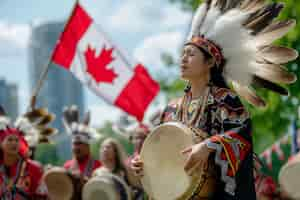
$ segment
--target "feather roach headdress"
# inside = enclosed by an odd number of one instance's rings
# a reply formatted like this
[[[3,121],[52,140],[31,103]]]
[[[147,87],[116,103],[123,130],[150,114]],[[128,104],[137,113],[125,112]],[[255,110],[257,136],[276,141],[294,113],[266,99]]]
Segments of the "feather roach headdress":
[[[34,147],[39,143],[48,143],[49,141],[49,137],[57,133],[57,129],[48,126],[55,119],[55,115],[44,108],[40,108],[38,109],[34,109],[17,118],[14,124],[16,128],[17,128],[22,131],[25,135],[25,140],[28,142],[29,146]]]
[[[75,142],[79,142],[87,144],[89,144],[95,139],[99,138],[100,134],[93,128],[89,126],[90,120],[90,112],[87,112],[83,118],[82,122],[80,121],[79,116],[79,111],[77,106],[73,105],[72,106],[64,108],[63,115],[63,123],[65,127],[67,133],[71,135],[72,137],[72,141]]]
[[[192,44],[204,50],[212,56],[213,56],[216,62],[216,67],[220,67],[224,78],[226,82],[231,84],[234,90],[242,97],[252,104],[258,106],[265,106],[264,100],[255,93],[252,86],[265,88],[283,95],[288,95],[288,91],[279,84],[290,84],[296,81],[296,76],[292,73],[288,72],[282,65],[297,58],[298,52],[293,49],[285,47],[272,45],[275,40],[280,38],[286,34],[289,30],[295,26],[295,20],[289,20],[279,21],[275,19],[279,14],[284,6],[280,3],[269,3],[265,0],[207,0],[198,7],[192,22],[192,25],[187,44]]]

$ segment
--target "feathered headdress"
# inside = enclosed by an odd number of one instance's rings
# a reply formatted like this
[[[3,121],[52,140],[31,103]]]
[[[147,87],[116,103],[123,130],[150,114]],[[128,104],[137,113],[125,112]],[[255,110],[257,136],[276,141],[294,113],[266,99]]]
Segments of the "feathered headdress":
[[[51,135],[56,133],[56,129],[48,127],[46,125],[54,119],[54,115],[51,114],[46,110],[42,108],[40,109],[35,109],[31,111],[26,113],[22,116],[18,118],[13,124],[10,119],[6,114],[3,108],[0,105],[0,141],[3,141],[7,136],[11,135],[15,135],[19,137],[20,141],[20,154],[23,156],[27,156],[28,151],[30,147],[35,147],[38,143],[45,142],[49,141],[48,137]]]
[[[34,109],[17,118],[14,124],[15,128],[16,127],[25,134],[25,138],[29,145],[29,146],[34,147],[38,144],[41,143],[48,143],[49,141],[49,137],[57,133],[57,129],[48,126],[55,119],[55,115],[52,113],[48,112],[48,110],[44,108],[40,108],[38,109]]]
[[[75,142],[81,142],[86,144],[90,144],[93,140],[99,138],[99,133],[93,128],[89,126],[90,120],[90,112],[87,112],[84,117],[82,121],[83,122],[80,122],[79,115],[79,111],[77,107],[78,106],[73,105],[72,106],[64,108],[63,113],[63,123],[65,127],[67,133],[71,135],[72,137],[72,141]]]
[[[266,0],[207,0],[199,6],[192,21],[192,25],[187,44],[193,44],[206,51],[215,58],[217,67],[222,67],[221,71],[226,82],[232,84],[234,90],[241,96],[254,105],[261,106],[265,105],[264,100],[257,95],[252,86],[266,88],[283,95],[288,95],[288,91],[278,84],[289,84],[296,81],[296,76],[292,73],[288,72],[282,65],[297,58],[298,52],[293,49],[280,46],[274,46],[272,43],[286,34],[289,30],[295,26],[295,20],[290,20],[280,21],[274,20],[279,14],[283,7],[281,3],[267,3]]]

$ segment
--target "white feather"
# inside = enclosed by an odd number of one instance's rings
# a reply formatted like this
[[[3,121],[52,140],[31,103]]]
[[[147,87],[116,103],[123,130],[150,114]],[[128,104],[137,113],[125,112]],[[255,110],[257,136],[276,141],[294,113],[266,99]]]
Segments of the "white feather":
[[[34,130],[34,127],[32,123],[27,119],[29,118],[24,117],[21,117],[17,118],[17,119],[14,124],[16,128],[17,127],[20,130],[25,134],[26,134],[32,130],[33,128]]]
[[[70,129],[71,133],[70,131],[71,135],[73,131],[74,132],[78,130],[78,128],[79,124],[76,122],[72,122],[71,127],[70,125]]]
[[[17,128],[22,131],[25,135],[25,140],[28,142],[29,146],[35,146],[38,144],[39,140],[39,131],[35,124],[36,123],[31,123],[28,118],[22,116],[22,117],[17,118],[17,119],[14,124],[16,128]]]
[[[4,116],[0,116],[0,130],[4,130],[7,129],[8,126],[10,126],[10,119],[9,118]]]
[[[254,41],[257,45],[258,46],[262,47],[263,46],[269,45],[276,40],[282,37],[288,33],[291,29],[295,27],[296,23],[296,21],[294,20],[290,20],[290,24],[286,26],[282,27],[279,29],[278,29],[268,32],[263,31],[263,32],[259,34],[255,37],[253,43]]]
[[[270,44],[276,39],[281,37],[287,33],[296,23],[292,21],[288,24],[288,22],[282,22],[287,24],[274,24],[264,29],[264,31],[255,36],[251,35],[250,31],[246,29],[243,25],[253,10],[244,11],[239,8],[234,8],[222,13],[216,5],[217,0],[213,0],[209,9],[205,15],[202,12],[202,15],[198,14],[201,18],[200,28],[197,33],[196,26],[193,26],[193,35],[202,35],[207,39],[219,46],[226,61],[224,68],[223,75],[227,82],[232,82],[243,87],[241,92],[246,92],[249,96],[250,92],[247,89],[250,85],[255,74],[266,69],[259,69],[263,66],[259,66],[256,62],[261,56],[259,50],[262,46]],[[226,8],[233,2],[227,1]],[[261,2],[257,8],[261,7]],[[197,11],[200,12],[203,7]],[[267,72],[263,71],[266,76]],[[196,22],[192,23],[196,25]],[[197,26],[199,26],[198,22]]]
[[[289,83],[293,81],[293,77],[280,71],[272,73],[269,71],[275,69],[266,69],[266,66],[259,65],[256,61],[263,56],[260,51],[261,47],[270,44],[275,40],[285,35],[291,28],[295,26],[295,20],[277,23],[276,21],[267,27],[262,32],[255,36],[251,35],[250,31],[243,26],[244,22],[248,19],[249,15],[256,9],[261,8],[264,2],[257,1],[257,8],[253,8],[246,10],[238,6],[234,8],[222,13],[216,5],[217,0],[212,0],[209,10],[202,13],[200,12],[203,7],[198,9],[198,16],[201,20],[201,23],[192,22],[198,26],[193,26],[193,34],[195,35],[202,36],[219,46],[226,61],[224,68],[223,75],[225,79],[228,83],[233,83],[233,85],[251,101],[256,104],[264,104],[263,100],[261,99],[249,89],[255,74],[259,74],[267,77],[273,75],[273,79],[279,79],[280,82]],[[227,0],[225,10],[228,9],[232,2]],[[199,23],[201,27],[198,29]],[[247,5],[244,1],[244,6]],[[294,57],[296,57],[296,52]]]
[[[223,73],[226,80],[233,80],[237,82],[240,82],[244,85],[248,85],[252,82],[252,77],[251,75],[254,69],[254,66],[252,62],[255,58],[256,54],[256,47],[249,42],[252,38],[249,33],[249,31],[243,28],[242,24],[248,16],[248,14],[239,10],[234,9],[219,17],[215,24],[208,32],[205,36],[216,43],[217,45],[221,47],[223,55],[226,60],[226,67]]]
[[[213,27],[217,20],[216,19],[220,16],[221,12],[218,8],[214,7],[212,8],[208,11],[207,16],[206,16],[202,26],[201,25],[200,31],[200,35],[205,35],[211,28],[212,27]]]
[[[71,125],[72,135],[73,137],[78,134],[79,135],[84,135],[88,137],[89,139],[89,143],[98,139],[102,137],[102,135],[97,132],[96,129],[93,128],[84,124],[80,124],[80,123],[73,122]],[[73,133],[76,132],[76,134]]]
[[[37,129],[32,129],[31,131],[26,133],[25,138],[26,141],[28,142],[29,146],[33,147],[37,145],[39,141],[39,133]]]
[[[253,70],[255,69],[252,61],[255,60],[256,54],[256,47],[249,42],[253,39],[252,38],[249,33],[249,31],[243,28],[242,24],[248,16],[248,14],[239,10],[235,9],[230,11],[229,11],[218,19],[215,24],[208,32],[205,36],[214,42],[221,47],[223,55],[226,60],[226,67],[224,70],[224,76],[228,82],[228,80],[233,80],[239,82],[243,85],[248,85],[251,83]]]
[[[192,38],[193,36],[198,35],[200,28],[201,25],[203,20],[206,15],[207,9],[207,4],[206,2],[202,4],[198,7],[198,8],[193,18],[191,27],[191,31],[188,37],[188,40]]]

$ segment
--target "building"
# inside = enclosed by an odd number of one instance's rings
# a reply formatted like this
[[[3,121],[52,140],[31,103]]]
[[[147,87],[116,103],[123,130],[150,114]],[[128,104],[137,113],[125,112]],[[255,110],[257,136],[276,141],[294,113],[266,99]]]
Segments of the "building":
[[[0,79],[0,105],[2,105],[6,112],[9,117],[14,120],[16,119],[19,113],[18,98],[18,88],[16,84],[10,83],[3,79]]]
[[[84,110],[84,99],[82,86],[80,82],[69,72],[60,67],[59,67],[54,64],[50,64],[49,72],[37,99],[38,106],[45,106],[52,112],[56,113],[56,120],[53,125],[61,131],[63,131],[63,127],[61,122],[62,112],[63,107],[75,104],[80,108],[81,112],[85,111]],[[45,67],[51,55],[56,42],[60,34],[63,29],[64,23],[44,23],[44,24],[34,27],[32,33],[29,46],[29,69],[31,89],[33,91],[36,86],[41,74]]]
[[[82,85],[71,73],[52,63],[50,66],[46,79],[37,98],[37,106],[47,107],[49,111],[54,113],[57,117],[53,123],[54,127],[58,128],[60,133],[64,133],[64,130],[62,122],[62,111],[64,106],[69,106],[73,104],[77,105],[82,113],[84,112],[84,98]],[[45,23],[32,27],[32,33],[29,44],[29,65],[30,85],[32,92],[36,86],[41,74],[45,68],[45,66],[49,61],[51,55],[59,36],[63,29],[65,23],[57,23]],[[57,138],[59,144],[58,151],[61,157],[68,158],[70,155],[70,142],[69,137],[64,134],[60,134]]]

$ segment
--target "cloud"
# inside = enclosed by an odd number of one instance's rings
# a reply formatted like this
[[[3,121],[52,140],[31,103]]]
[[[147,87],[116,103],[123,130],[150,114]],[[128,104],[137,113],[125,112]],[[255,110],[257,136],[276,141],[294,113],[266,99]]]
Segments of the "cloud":
[[[115,12],[110,18],[111,26],[115,29],[120,31],[135,32],[152,32],[158,31],[162,29],[166,29],[183,25],[186,25],[190,18],[190,14],[183,11],[178,7],[162,1],[161,0],[145,1],[136,0],[132,0],[125,3],[118,9]]]
[[[115,13],[111,16],[109,21],[112,23],[109,25],[115,29],[123,31],[135,31],[133,32],[140,31],[144,29],[145,29],[145,19],[148,17],[142,12],[147,6],[145,3],[145,1],[138,1],[140,2],[144,2],[144,3],[138,3],[134,1],[130,1],[132,2],[125,3],[118,9],[117,9]],[[152,10],[148,8],[148,12],[146,13],[150,14],[149,10]],[[151,6],[151,4],[148,5]]]
[[[91,111],[91,125],[95,127],[100,127],[107,121],[113,121],[117,120],[122,113],[122,111],[117,108],[101,102],[101,104],[97,104],[89,105],[87,109]]]
[[[161,21],[161,26],[169,28],[173,28],[173,27],[177,28],[182,27],[183,31],[188,28],[184,28],[188,26],[191,21],[192,14],[189,12],[185,12],[173,5],[170,6],[163,7],[165,8],[163,10],[164,14],[164,18],[162,22]]]
[[[11,24],[6,22],[0,21],[0,44],[1,42],[0,51],[0,56],[18,56],[26,53],[26,49],[28,44],[31,32],[30,26],[26,24]]]
[[[145,38],[143,42],[137,46],[135,50],[134,51],[134,55],[135,59],[145,64],[151,71],[155,71],[162,68],[164,65],[161,59],[161,55],[164,53],[167,53],[173,56],[176,60],[179,56],[179,51],[181,46],[183,42],[184,37],[183,33],[182,33],[178,31],[173,31],[175,32],[166,32],[155,35]]]

